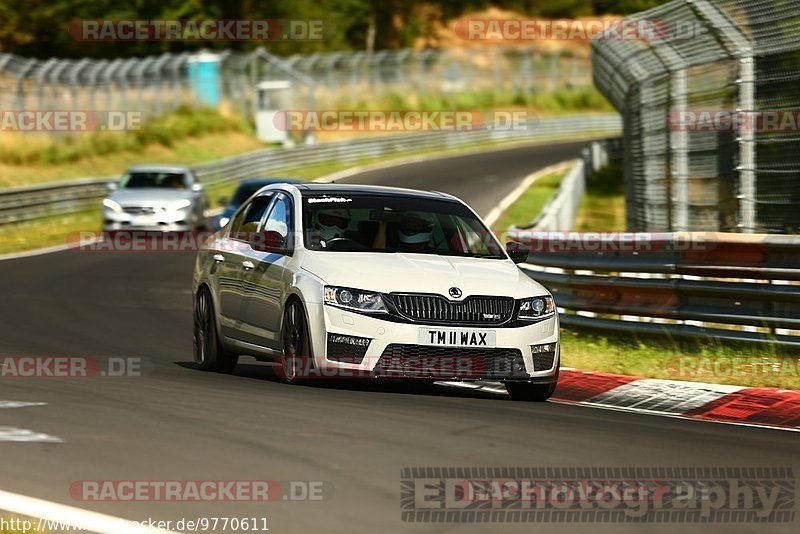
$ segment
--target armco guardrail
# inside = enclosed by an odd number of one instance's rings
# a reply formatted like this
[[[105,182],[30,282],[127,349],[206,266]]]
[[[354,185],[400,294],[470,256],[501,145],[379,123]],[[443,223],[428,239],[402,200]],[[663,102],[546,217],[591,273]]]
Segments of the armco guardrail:
[[[529,245],[533,251],[523,269],[553,292],[563,325],[609,331],[657,334],[670,336],[764,342],[800,347],[800,236],[709,233],[634,233],[600,234],[568,232],[538,232],[516,229],[508,237]]]
[[[69,213],[83,209],[89,204],[96,204],[109,192],[108,185],[112,180],[107,178],[88,178],[78,180],[31,186],[0,189],[0,224],[14,222],[30,220],[55,213]]]
[[[621,130],[621,120],[617,114],[600,114],[598,115],[558,117],[544,119],[513,129],[479,129],[471,131],[441,131],[391,135],[315,145],[306,145],[288,149],[265,149],[193,167],[200,180],[212,187],[264,174],[277,175],[282,171],[304,165],[326,162],[355,163],[362,159],[406,152],[410,153],[428,149],[446,149],[480,142],[553,140],[580,136],[618,134]],[[107,185],[115,178],[99,178],[0,190],[0,224],[28,220],[55,213],[67,213],[95,205],[107,194]]]

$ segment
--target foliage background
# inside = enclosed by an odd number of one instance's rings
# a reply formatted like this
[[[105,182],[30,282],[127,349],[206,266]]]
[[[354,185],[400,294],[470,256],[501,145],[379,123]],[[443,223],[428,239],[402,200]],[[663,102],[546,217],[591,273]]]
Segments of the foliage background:
[[[413,0],[133,0],[129,2],[114,0],[1,0],[0,5],[0,52],[10,52],[27,57],[99,58],[136,56],[208,48],[228,48],[246,50],[264,43],[242,42],[201,43],[183,42],[103,42],[103,46],[73,39],[68,32],[69,23],[84,20],[119,20],[280,19],[323,20],[327,30],[325,40],[309,41],[269,42],[271,52],[283,54],[336,50],[392,49],[410,46],[432,32],[436,26],[468,13],[494,7],[512,11],[528,17],[567,18],[607,14],[624,15],[661,4],[664,0],[443,0],[437,2]]]

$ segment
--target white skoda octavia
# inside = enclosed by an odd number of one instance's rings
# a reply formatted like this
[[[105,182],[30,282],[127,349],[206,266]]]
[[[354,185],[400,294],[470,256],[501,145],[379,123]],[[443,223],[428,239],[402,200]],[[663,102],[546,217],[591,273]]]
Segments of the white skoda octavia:
[[[201,369],[232,372],[241,354],[276,363],[279,373],[289,382],[316,377],[362,377],[416,379],[423,381],[502,381],[513,399],[541,401],[551,397],[557,382],[560,356],[558,318],[551,294],[514,265],[525,260],[529,251],[516,242],[502,247],[474,211],[456,197],[440,193],[371,186],[320,184],[278,184],[265,187],[248,200],[198,254],[193,276],[195,360]]]

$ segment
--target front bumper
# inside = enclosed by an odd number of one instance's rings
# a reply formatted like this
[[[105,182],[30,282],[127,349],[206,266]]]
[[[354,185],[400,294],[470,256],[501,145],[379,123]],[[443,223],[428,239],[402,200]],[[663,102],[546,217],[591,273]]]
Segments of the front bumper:
[[[159,232],[163,233],[172,232],[187,232],[195,229],[194,224],[184,223],[162,223],[146,225],[135,225],[123,223],[104,221],[103,231],[108,232]]]
[[[191,210],[183,210],[175,212],[160,212],[152,214],[136,215],[105,210],[104,214],[103,229],[110,232],[121,231],[142,231],[175,232],[194,230],[198,224],[197,218]]]
[[[408,378],[431,378],[439,380],[514,380],[547,383],[556,380],[560,359],[558,315],[526,326],[501,328],[488,326],[428,325],[395,322],[351,312],[346,310],[318,303],[308,305],[309,323],[316,369],[329,376],[366,376]],[[494,331],[496,339],[493,348],[466,348],[419,345],[419,330],[426,327],[435,328],[462,328],[466,330]],[[341,355],[329,354],[328,334],[369,339],[369,346],[353,352],[364,354],[363,359],[353,358],[352,362],[342,361]],[[550,368],[542,368],[541,357],[535,366],[532,345],[554,344],[554,353]],[[413,362],[407,373],[399,372],[390,365],[387,373],[387,363],[402,361],[398,359],[386,359],[405,351]]]

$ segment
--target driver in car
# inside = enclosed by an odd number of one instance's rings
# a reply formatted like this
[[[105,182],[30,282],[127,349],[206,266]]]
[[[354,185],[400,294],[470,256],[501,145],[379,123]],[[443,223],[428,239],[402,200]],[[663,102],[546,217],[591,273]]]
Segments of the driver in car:
[[[320,210],[317,214],[315,226],[318,241],[323,247],[325,243],[337,238],[341,238],[345,236],[345,232],[350,224],[350,215],[347,209],[334,209]]]
[[[405,252],[420,252],[430,248],[433,232],[433,223],[425,214],[413,212],[408,212],[402,217],[397,232],[399,250]]]
[[[401,252],[421,252],[432,248],[433,222],[427,214],[416,212],[406,212],[396,221],[397,229],[393,239],[391,248]],[[372,217],[377,220],[379,226],[373,244],[373,249],[385,249],[387,245],[387,221],[394,218],[382,212],[373,212]]]

